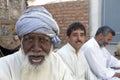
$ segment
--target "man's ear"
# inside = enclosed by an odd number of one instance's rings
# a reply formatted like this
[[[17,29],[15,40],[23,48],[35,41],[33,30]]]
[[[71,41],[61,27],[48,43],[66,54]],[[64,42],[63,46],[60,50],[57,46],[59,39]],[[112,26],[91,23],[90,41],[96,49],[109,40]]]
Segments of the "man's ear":
[[[22,37],[18,36],[18,37],[21,42]]]
[[[104,37],[102,33],[99,34],[99,39],[102,39]]]
[[[69,36],[66,36],[66,40],[69,40]]]

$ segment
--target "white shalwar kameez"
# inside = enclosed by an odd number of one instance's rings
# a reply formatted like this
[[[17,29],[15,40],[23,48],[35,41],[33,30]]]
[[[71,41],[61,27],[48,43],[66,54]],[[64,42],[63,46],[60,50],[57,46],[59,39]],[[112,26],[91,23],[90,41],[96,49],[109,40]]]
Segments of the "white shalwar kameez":
[[[11,55],[1,58],[0,59],[0,80],[20,80],[20,71],[21,65],[23,60],[22,59],[21,50]],[[49,78],[46,80],[73,80],[73,79],[68,71],[68,69],[64,63],[61,59],[57,54],[51,53],[50,56],[51,60],[50,64],[51,68],[50,76],[46,76],[46,74],[44,74],[44,77]]]
[[[110,54],[105,47],[103,47],[101,48],[98,44],[94,38],[92,38],[84,44],[81,49],[81,51],[83,51],[88,62],[90,66],[90,67],[94,74],[96,74],[97,78],[100,80],[120,80],[120,78],[114,77],[112,76],[116,73],[114,72],[120,72],[120,70],[115,70],[110,67],[119,67],[120,69],[120,61]]]
[[[89,66],[82,52],[79,52],[77,55],[74,48],[68,43],[67,44],[57,51],[57,52],[61,57],[66,64],[70,69],[72,71],[73,75],[76,79],[77,80],[96,80],[96,78],[92,73],[90,70]]]

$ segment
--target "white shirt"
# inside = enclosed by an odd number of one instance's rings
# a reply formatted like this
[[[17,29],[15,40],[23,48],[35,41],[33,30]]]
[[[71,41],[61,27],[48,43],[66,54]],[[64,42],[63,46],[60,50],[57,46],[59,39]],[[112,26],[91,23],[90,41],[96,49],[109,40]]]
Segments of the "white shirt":
[[[116,80],[118,79],[112,79],[112,76],[114,75],[116,71],[110,68],[113,67],[120,67],[120,61],[118,60],[113,56],[109,53],[105,47],[101,48],[98,44],[94,38],[92,38],[84,44],[81,49],[81,51],[83,51],[87,60],[89,64],[91,69],[92,69],[93,73],[97,75],[98,79],[103,80],[111,80],[109,79]]]
[[[79,52],[77,55],[74,48],[68,43],[67,44],[57,51],[57,52],[61,57],[66,64],[70,69],[72,71],[73,75],[76,79],[77,80],[96,80],[96,78],[91,72],[87,62],[82,52]]]
[[[19,51],[11,55],[5,56],[7,57],[0,58],[0,80],[20,80],[20,70],[22,62],[22,57],[21,53],[22,55],[21,51]],[[50,67],[51,71],[51,75],[50,76],[46,76],[46,74],[43,74],[45,75],[43,76],[48,78],[48,80],[73,80],[73,78],[72,78],[70,73],[69,72],[68,68],[67,67],[62,60],[57,54],[52,53],[50,54],[51,60],[51,69]]]

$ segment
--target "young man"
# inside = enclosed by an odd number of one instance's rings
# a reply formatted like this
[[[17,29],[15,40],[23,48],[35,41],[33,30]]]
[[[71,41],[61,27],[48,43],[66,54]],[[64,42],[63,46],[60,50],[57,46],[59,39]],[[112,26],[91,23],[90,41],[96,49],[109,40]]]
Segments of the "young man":
[[[97,78],[100,80],[120,80],[120,61],[115,58],[115,57],[111,55],[105,47],[105,46],[109,44],[113,37],[114,35],[115,37],[115,33],[110,27],[106,26],[101,26],[103,27],[100,27],[97,31],[95,35],[95,37],[94,37],[89,40],[82,46],[81,50],[84,52],[85,56],[86,57],[89,64],[94,74],[96,74]]]
[[[16,32],[20,39],[21,43],[21,47],[19,51],[11,55],[4,57],[0,58],[0,80],[73,80],[73,78],[71,76],[70,71],[58,55],[53,53],[52,51],[53,49],[53,43],[59,42],[57,35],[59,34],[59,30],[58,26],[56,22],[52,17],[50,13],[44,8],[40,6],[34,6],[32,7],[27,9],[24,14],[20,17],[16,24],[15,28]]]
[[[76,80],[96,80],[96,78],[92,73],[90,70],[90,69],[86,60],[82,52],[80,51],[79,50],[85,41],[86,39],[85,40],[86,36],[86,31],[84,25],[82,25],[82,24],[78,22],[75,22],[70,25],[69,26],[67,30],[67,37],[68,43],[62,47],[62,48],[57,51],[57,52],[61,57],[66,64],[72,72],[72,73],[74,76]]]

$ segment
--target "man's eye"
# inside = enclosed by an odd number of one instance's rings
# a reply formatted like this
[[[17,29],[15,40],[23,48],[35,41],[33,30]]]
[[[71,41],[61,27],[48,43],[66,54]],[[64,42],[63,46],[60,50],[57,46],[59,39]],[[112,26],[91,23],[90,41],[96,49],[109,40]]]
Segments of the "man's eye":
[[[25,38],[24,36],[24,40],[29,41],[30,41],[34,40],[30,37],[26,36]]]
[[[42,42],[49,42],[51,40],[48,38],[43,37],[43,38],[38,39]]]
[[[71,35],[75,37],[79,35],[77,34],[73,34],[74,35]]]

